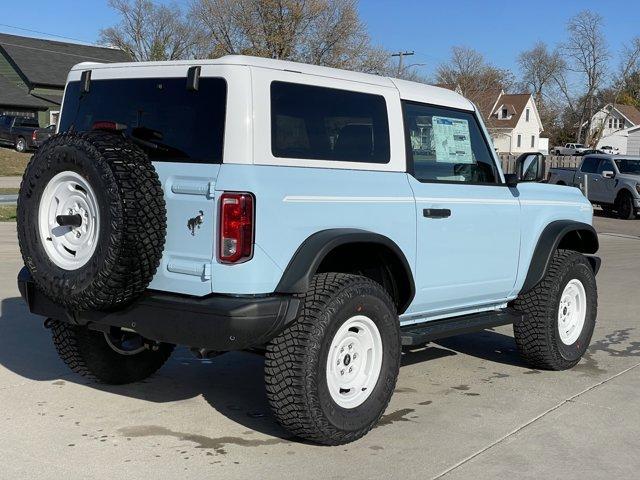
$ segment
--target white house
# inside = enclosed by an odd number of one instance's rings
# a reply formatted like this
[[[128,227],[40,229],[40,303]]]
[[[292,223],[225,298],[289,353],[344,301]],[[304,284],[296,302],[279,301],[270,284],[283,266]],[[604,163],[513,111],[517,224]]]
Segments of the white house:
[[[497,97],[488,115],[485,119],[496,149],[501,153],[515,154],[530,151],[537,151],[548,152],[548,139],[540,137],[543,127],[535,102],[531,94],[505,94],[502,90]]]
[[[640,125],[627,129],[627,149],[625,154],[629,155],[640,156]]]
[[[597,149],[606,146],[612,146],[618,148],[621,154],[632,154],[628,150],[628,144],[631,140],[630,135],[634,129],[640,125],[640,112],[636,107],[627,105],[615,105],[609,104],[594,114],[591,122],[590,131],[591,136],[599,134],[600,130],[602,131],[601,137],[597,144]]]

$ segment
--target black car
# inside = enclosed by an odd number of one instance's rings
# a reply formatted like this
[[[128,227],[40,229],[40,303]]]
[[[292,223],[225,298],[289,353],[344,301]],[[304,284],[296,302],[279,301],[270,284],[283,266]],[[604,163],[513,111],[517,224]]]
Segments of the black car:
[[[581,152],[576,153],[575,156],[582,156],[594,154],[602,154],[606,153],[598,149],[588,149]]]
[[[49,125],[49,126],[35,130],[32,135],[32,144],[34,148],[38,148],[47,140],[56,133],[56,125]]]
[[[38,119],[32,118],[9,115],[2,115],[0,118],[0,143],[12,146],[19,152],[24,152],[30,149],[34,148],[32,136],[35,130],[39,128]]]

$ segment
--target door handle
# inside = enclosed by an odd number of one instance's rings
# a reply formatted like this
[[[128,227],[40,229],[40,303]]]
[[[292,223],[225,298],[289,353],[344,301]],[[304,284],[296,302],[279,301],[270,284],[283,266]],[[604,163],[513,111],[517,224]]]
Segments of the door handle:
[[[451,210],[449,209],[445,209],[425,208],[427,209],[423,209],[423,216],[429,218],[446,218],[451,216]]]

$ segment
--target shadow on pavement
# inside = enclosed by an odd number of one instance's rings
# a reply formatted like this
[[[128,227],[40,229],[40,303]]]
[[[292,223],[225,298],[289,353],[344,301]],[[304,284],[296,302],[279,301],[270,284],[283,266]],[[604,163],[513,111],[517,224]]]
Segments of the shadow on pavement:
[[[156,375],[144,381],[129,385],[113,386],[90,382],[69,370],[58,357],[48,332],[43,326],[42,318],[29,313],[22,299],[16,297],[3,300],[0,306],[0,365],[21,377],[40,382],[52,382],[64,377],[65,381],[72,382],[102,391],[157,403],[175,402],[200,396],[217,411],[231,420],[249,429],[280,438],[290,439],[290,435],[278,425],[270,412],[263,381],[263,357],[245,352],[232,352],[207,360],[196,359],[186,348],[177,348],[172,357]],[[518,358],[513,338],[491,331],[486,331],[478,334],[455,337],[427,345],[421,348],[403,350],[402,367],[413,365],[433,360],[462,353],[489,360],[514,365],[522,365]]]
[[[485,330],[481,332],[456,336],[436,341],[435,343],[440,346],[454,351],[481,359],[508,365],[526,368],[530,368],[520,357],[513,337],[491,330]]]

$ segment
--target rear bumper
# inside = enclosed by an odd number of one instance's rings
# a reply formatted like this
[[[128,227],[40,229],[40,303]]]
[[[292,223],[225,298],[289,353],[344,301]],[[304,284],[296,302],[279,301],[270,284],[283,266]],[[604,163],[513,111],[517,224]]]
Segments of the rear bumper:
[[[27,269],[23,267],[18,276],[18,286],[21,294],[32,313],[77,325],[84,325],[97,330],[110,326],[130,329],[151,340],[219,351],[240,350],[265,344],[297,317],[301,299],[292,295],[247,296],[239,297],[215,295],[199,298],[148,290],[131,305],[116,311],[91,311],[73,312],[54,302],[37,289]]]

